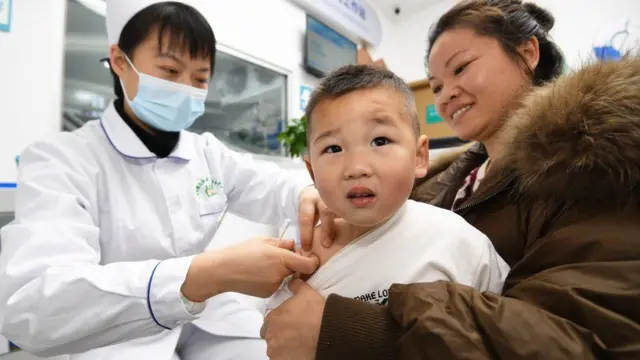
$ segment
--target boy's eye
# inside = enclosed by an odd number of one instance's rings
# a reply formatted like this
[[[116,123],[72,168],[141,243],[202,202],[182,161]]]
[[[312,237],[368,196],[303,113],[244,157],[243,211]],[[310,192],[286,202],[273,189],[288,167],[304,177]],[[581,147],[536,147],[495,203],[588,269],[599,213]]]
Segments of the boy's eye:
[[[441,90],[441,86],[434,86],[436,87],[432,87],[432,90],[434,94],[436,94],[440,92]]]
[[[331,145],[331,146],[326,147],[324,151],[322,152],[327,153],[336,153],[341,151],[342,150],[339,146],[335,145]]]
[[[384,137],[376,137],[371,143],[372,146],[382,146],[386,145],[390,143],[390,141],[388,138]]]

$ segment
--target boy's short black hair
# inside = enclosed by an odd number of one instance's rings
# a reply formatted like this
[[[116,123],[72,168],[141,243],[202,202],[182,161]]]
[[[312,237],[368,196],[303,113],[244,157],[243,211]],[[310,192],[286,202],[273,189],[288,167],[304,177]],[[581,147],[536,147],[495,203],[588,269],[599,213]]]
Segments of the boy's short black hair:
[[[313,91],[305,111],[305,116],[307,123],[307,144],[312,122],[312,115],[315,108],[324,100],[336,98],[356,90],[377,88],[378,87],[387,87],[398,92],[403,96],[405,103],[406,111],[412,122],[415,133],[418,136],[420,132],[418,116],[413,92],[405,82],[391,71],[367,65],[346,65],[329,74],[321,83],[317,89]]]
[[[166,48],[173,49],[186,49],[192,58],[210,58],[211,75],[214,71],[216,48],[216,39],[213,31],[209,23],[203,15],[193,7],[179,2],[168,1],[154,4],[145,8],[132,17],[123,28],[120,35],[118,44],[121,50],[131,59],[134,52],[138,45],[148,37],[152,30],[158,29],[158,44],[160,49]],[[114,92],[117,98],[123,98],[124,94],[118,77],[112,69],[111,71],[114,81]],[[169,33],[169,43],[163,44],[163,35]]]

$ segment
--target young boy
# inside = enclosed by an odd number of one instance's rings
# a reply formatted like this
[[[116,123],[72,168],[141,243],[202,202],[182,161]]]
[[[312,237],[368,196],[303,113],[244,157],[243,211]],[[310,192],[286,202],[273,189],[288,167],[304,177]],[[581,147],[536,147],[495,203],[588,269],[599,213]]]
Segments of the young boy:
[[[306,112],[308,124],[307,137],[309,153],[304,159],[321,197],[329,209],[348,224],[337,236],[329,250],[314,244],[313,252],[320,258],[321,267],[306,281],[324,296],[333,293],[383,305],[387,303],[389,287],[394,283],[411,283],[444,280],[468,285],[480,291],[501,292],[509,267],[498,255],[487,237],[455,213],[426,204],[408,200],[416,177],[425,177],[428,165],[428,141],[425,135],[420,136],[416,108],[412,92],[405,83],[391,72],[367,66],[345,66],[326,77],[310,99]],[[265,302],[266,311],[272,310],[292,295],[284,283],[280,290]]]

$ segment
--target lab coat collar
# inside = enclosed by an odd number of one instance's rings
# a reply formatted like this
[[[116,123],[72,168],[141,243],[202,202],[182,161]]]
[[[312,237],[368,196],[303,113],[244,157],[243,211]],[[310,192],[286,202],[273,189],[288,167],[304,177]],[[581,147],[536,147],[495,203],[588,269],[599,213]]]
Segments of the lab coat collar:
[[[154,153],[150,152],[144,144],[120,116],[115,108],[114,104],[112,101],[105,111],[101,121],[101,125],[111,145],[122,155],[130,158],[141,159],[156,159],[157,157]],[[191,160],[195,154],[191,134],[183,130],[180,135],[180,139],[176,147],[169,156],[169,158],[175,158],[187,161]]]

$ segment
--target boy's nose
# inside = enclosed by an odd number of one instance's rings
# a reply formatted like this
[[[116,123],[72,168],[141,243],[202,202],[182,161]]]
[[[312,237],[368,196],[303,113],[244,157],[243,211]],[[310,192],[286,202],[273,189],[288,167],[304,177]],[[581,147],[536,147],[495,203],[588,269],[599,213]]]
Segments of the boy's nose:
[[[372,169],[366,161],[365,159],[351,159],[345,170],[345,175],[344,173],[346,179],[355,179],[363,177],[370,177],[372,174]]]

